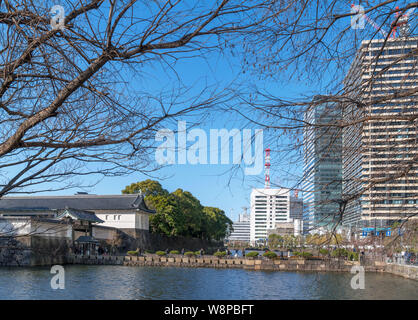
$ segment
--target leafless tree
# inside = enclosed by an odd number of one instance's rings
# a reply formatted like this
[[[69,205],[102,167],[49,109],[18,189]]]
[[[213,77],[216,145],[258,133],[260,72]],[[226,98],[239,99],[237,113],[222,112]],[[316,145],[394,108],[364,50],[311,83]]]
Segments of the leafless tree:
[[[418,111],[415,107],[417,102],[417,46],[410,43],[416,42],[417,26],[412,11],[418,6],[417,2],[381,1],[360,1],[365,15],[358,16],[360,7],[353,7],[349,1],[330,0],[326,1],[300,1],[293,3],[286,16],[277,17],[277,26],[269,33],[270,41],[262,43],[250,38],[246,45],[257,50],[271,52],[263,57],[255,55],[249,57],[248,72],[259,69],[265,70],[261,77],[286,85],[289,80],[304,85],[309,89],[298,97],[277,96],[274,91],[256,88],[241,97],[241,103],[229,107],[252,123],[265,128],[270,138],[268,143],[273,156],[272,168],[281,168],[278,177],[288,177],[288,181],[280,181],[275,186],[290,186],[306,193],[328,193],[339,184],[343,191],[339,198],[322,196],[320,205],[324,206],[334,203],[334,211],[329,213],[334,223],[333,230],[350,215],[350,208],[359,201],[370,202],[369,217],[377,219],[384,216],[399,218],[415,218],[417,213],[418,194],[417,184],[418,160],[417,145]],[[315,190],[305,189],[310,176],[295,174],[294,167],[303,163],[304,151],[308,148],[306,136],[309,132],[316,133],[313,143],[322,143],[322,156],[325,162],[342,142],[343,175],[315,185]],[[323,112],[324,121],[314,122],[306,115],[325,106],[332,110]],[[355,172],[349,173],[350,162],[357,157],[363,163],[357,168],[367,172],[363,176]],[[396,206],[397,214],[378,212],[381,203]],[[357,64],[368,58],[367,70],[361,73]],[[364,29],[357,29],[352,25],[359,17],[364,23]],[[410,15],[410,24],[405,23],[405,14]],[[354,139],[357,143],[348,143]]]
[[[155,132],[181,116],[204,113],[212,108],[229,100],[234,94],[231,88],[214,84],[197,90],[183,83],[181,74],[176,69],[176,63],[198,56],[204,58],[216,52],[220,54],[237,46],[248,37],[262,39],[275,17],[289,9],[289,4],[271,0],[247,1],[226,0],[209,2],[204,1],[115,0],[39,1],[23,0],[19,1],[1,1],[0,23],[1,33],[0,68],[1,79],[0,96],[0,197],[11,193],[44,191],[73,187],[81,182],[76,179],[89,174],[116,175],[137,171],[148,173],[158,168],[153,158]],[[175,75],[173,90],[136,88],[146,82],[154,67]],[[59,21],[60,8],[50,9],[57,4],[65,10],[64,16]]]
[[[0,185],[0,196],[12,193],[47,190],[59,182],[61,188],[72,187],[69,178],[95,173],[114,175],[135,171],[149,172],[153,170],[153,139],[157,130],[180,116],[206,112],[218,105],[237,113],[249,121],[271,131],[273,153],[280,151],[280,161],[300,162],[304,144],[303,133],[311,129],[319,133],[318,137],[331,134],[329,149],[342,136],[361,130],[372,123],[383,122],[389,129],[391,120],[404,121],[411,131],[405,139],[413,144],[412,157],[404,157],[398,161],[387,160],[376,173],[363,181],[354,175],[334,182],[344,185],[361,183],[362,187],[342,194],[341,199],[328,199],[324,202],[337,203],[339,209],[333,213],[337,222],[342,220],[349,206],[373,188],[380,188],[383,183],[403,179],[415,180],[417,159],[416,142],[409,134],[416,134],[417,112],[371,113],[375,105],[403,102],[416,103],[417,85],[393,88],[393,83],[385,84],[382,80],[402,62],[414,60],[399,83],[408,84],[415,77],[417,48],[404,51],[382,69],[379,62],[385,57],[394,32],[404,28],[401,15],[418,6],[415,2],[401,5],[395,0],[362,2],[368,19],[376,21],[377,28],[353,29],[349,20],[358,14],[352,11],[349,1],[338,0],[320,1],[239,0],[199,1],[117,1],[61,1],[65,9],[64,28],[51,27],[50,9],[54,3],[35,1],[1,1],[0,21],[2,42],[0,68],[2,79],[0,90],[0,173],[3,179]],[[223,87],[208,86],[190,98],[191,87],[183,84],[181,75],[177,73],[176,62],[196,57],[205,57],[215,53],[225,54],[229,50],[239,51],[244,72],[262,80],[283,81],[293,79],[321,84],[316,92],[308,92],[299,98],[278,96],[266,90],[250,87],[242,92]],[[370,65],[370,76],[357,82],[346,78],[347,72],[358,51],[362,40],[383,39]],[[130,80],[146,76],[155,65],[177,75],[177,91],[170,92],[134,89]],[[332,118],[320,124],[308,121],[305,117],[306,112],[328,104],[341,111],[342,119]],[[389,86],[385,93],[376,96],[370,88],[376,85]],[[293,176],[294,188],[303,190],[304,176]],[[359,151],[354,145],[343,145],[343,155]],[[407,200],[403,189],[399,200],[417,201],[416,189]],[[405,203],[405,216],[415,216],[415,209]],[[399,143],[395,135],[389,134],[384,139],[393,140],[386,150]],[[407,36],[416,34],[415,28],[411,25]],[[376,201],[392,200],[392,193]],[[384,154],[385,150],[371,152]]]

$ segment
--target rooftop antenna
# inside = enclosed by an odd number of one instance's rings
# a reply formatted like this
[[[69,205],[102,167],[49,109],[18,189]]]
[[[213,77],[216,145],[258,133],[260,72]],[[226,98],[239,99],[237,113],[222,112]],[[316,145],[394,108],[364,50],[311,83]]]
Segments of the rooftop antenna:
[[[270,151],[272,151],[268,148],[266,148],[265,151],[265,189],[269,189],[270,187]]]

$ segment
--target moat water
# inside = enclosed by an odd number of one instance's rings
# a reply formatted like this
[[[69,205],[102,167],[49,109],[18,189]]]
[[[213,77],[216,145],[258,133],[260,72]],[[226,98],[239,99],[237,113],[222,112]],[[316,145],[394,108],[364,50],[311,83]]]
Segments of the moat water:
[[[365,273],[365,289],[352,289],[350,284],[353,275],[349,273],[274,272],[250,271],[239,269],[181,268],[144,267],[67,265],[65,269],[65,289],[51,289],[51,280],[54,275],[50,273],[50,268],[45,267],[33,268],[0,268],[0,299],[116,299],[270,299],[418,299],[418,282],[388,274]]]

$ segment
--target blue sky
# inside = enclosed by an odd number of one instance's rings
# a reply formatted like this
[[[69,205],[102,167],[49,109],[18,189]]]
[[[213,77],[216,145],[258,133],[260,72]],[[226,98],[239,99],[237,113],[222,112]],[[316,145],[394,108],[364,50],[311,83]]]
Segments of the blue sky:
[[[251,189],[255,187],[259,188],[264,186],[264,173],[254,176],[244,176],[240,170],[232,172],[232,165],[196,165],[186,164],[184,165],[172,165],[162,169],[154,174],[164,187],[170,191],[180,188],[189,191],[200,200],[203,205],[219,207],[225,211],[230,218],[235,219],[242,210],[242,207],[249,207],[249,198]],[[196,91],[205,83],[212,83],[219,82],[228,83],[235,79],[250,81],[251,77],[243,77],[240,73],[239,61],[230,56],[223,58],[216,56],[207,62],[199,59],[186,60],[176,66],[176,71],[181,75],[183,82],[195,85]],[[270,92],[278,96],[291,98],[298,97],[302,94],[310,94],[313,88],[297,82],[273,82],[269,79],[265,81],[259,80],[253,83],[262,88],[268,88]],[[131,183],[149,178],[139,173],[128,176],[103,178],[95,187],[84,191],[97,194],[119,194],[123,188]],[[209,138],[209,129],[220,129],[224,128],[228,130],[235,128],[240,129],[245,127],[254,129],[258,126],[251,125],[245,120],[233,115],[215,112],[210,118],[197,127],[205,130]],[[156,67],[149,73],[151,77],[147,79],[140,78],[136,80],[142,90],[158,91],[163,87],[169,87],[172,78],[165,78],[166,72]],[[301,166],[293,166],[289,168],[272,168],[272,183],[278,183],[282,185],[291,186],[291,182],[286,181],[285,171],[290,170],[297,175],[301,175]],[[272,155],[272,163],[278,162],[281,156],[280,152],[273,150]],[[271,134],[264,130],[264,140],[271,139]],[[63,194],[71,194],[78,190],[69,190],[56,193]],[[190,123],[194,119],[186,118],[179,118]],[[263,149],[269,146],[265,141]]]
[[[194,88],[190,91],[191,95],[198,93],[204,86],[217,84],[221,87],[234,81],[249,86],[253,85],[259,88],[266,89],[275,96],[289,99],[312,95],[321,91],[322,84],[328,82],[334,75],[325,73],[322,78],[323,82],[307,82],[303,80],[284,81],[284,77],[280,75],[274,78],[259,79],[252,73],[243,73],[241,69],[241,57],[227,52],[223,54],[214,53],[204,59],[199,57],[179,61],[174,67],[176,74],[165,65],[155,64],[140,69],[130,80],[129,87],[129,95],[133,96],[138,95],[145,91],[156,95],[163,90],[169,91],[177,87],[177,75],[185,85]],[[191,192],[206,206],[214,206],[223,209],[231,219],[236,219],[242,207],[249,207],[249,198],[252,187],[263,188],[264,177],[263,173],[256,176],[244,176],[239,171],[235,174],[231,171],[232,165],[196,165],[186,164],[169,166],[154,174],[164,187],[170,191],[180,188]],[[279,149],[276,139],[280,139],[278,133],[273,131],[264,131],[265,142],[264,148],[268,147],[272,148],[272,183],[287,187],[293,187],[295,180],[302,174],[302,162],[290,163],[286,151]],[[96,194],[120,194],[122,189],[132,183],[149,178],[139,173],[121,177],[104,178],[93,188],[86,190],[77,189],[55,192],[55,194],[72,194],[78,191],[85,191]],[[235,114],[230,114],[223,112],[213,112],[200,128],[205,130],[209,137],[209,129],[257,128]],[[183,121],[193,122],[194,118],[178,118]],[[293,142],[281,137],[284,144]],[[92,177],[87,180],[99,179],[99,177]],[[348,18],[344,23],[351,23]],[[350,9],[347,4],[347,13]]]
[[[163,90],[168,91],[177,87],[177,75],[181,78],[184,85],[193,87],[190,94],[195,94],[208,84],[222,86],[233,82],[256,86],[263,89],[268,89],[271,94],[289,99],[311,94],[316,88],[299,81],[283,81],[268,79],[260,80],[250,73],[242,74],[241,65],[241,57],[228,53],[224,54],[214,53],[204,59],[200,57],[181,60],[175,64],[176,74],[165,66],[157,63],[141,69],[131,78],[128,86],[130,96],[135,96],[136,91],[139,97],[142,92],[149,92],[156,95]],[[244,207],[249,207],[250,192],[252,188],[260,188],[264,186],[264,173],[254,176],[244,176],[241,171],[235,172],[231,170],[233,165],[196,165],[187,164],[169,166],[155,173],[153,179],[160,181],[164,188],[173,191],[179,188],[189,191],[201,201],[202,205],[217,207],[225,211],[230,218],[235,220]],[[101,180],[98,184],[88,189],[82,189],[78,188],[48,193],[58,195],[73,194],[78,191],[83,191],[95,194],[120,194],[122,189],[129,184],[150,178],[140,173],[127,176],[102,178],[98,176],[83,178],[83,182],[87,183]],[[209,129],[258,128],[235,114],[227,114],[223,112],[214,112],[199,128],[204,129],[209,137]],[[282,163],[277,167],[271,169],[272,184],[277,183],[284,186],[292,187],[292,182],[287,180],[289,171],[292,175],[300,176],[302,165],[286,165]],[[282,156],[281,152],[264,142],[264,148],[268,147],[272,148],[272,164],[279,163]],[[276,133],[264,131],[264,141],[274,138]],[[193,122],[194,118],[179,118],[178,120]]]

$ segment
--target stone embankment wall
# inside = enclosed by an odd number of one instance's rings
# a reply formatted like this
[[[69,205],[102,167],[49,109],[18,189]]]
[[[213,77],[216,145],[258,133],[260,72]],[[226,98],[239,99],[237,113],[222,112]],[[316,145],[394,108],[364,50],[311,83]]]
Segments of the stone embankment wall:
[[[215,252],[218,250],[223,250],[224,246],[222,241],[210,241],[196,238],[192,238],[177,236],[170,237],[158,234],[148,232],[147,230],[129,229],[118,229],[109,227],[97,226],[93,226],[93,235],[96,239],[111,243],[117,243],[118,251],[121,254],[126,254],[127,251],[134,250],[138,248],[144,251],[146,250],[155,251],[168,249],[169,251],[174,250],[182,251],[182,249],[194,251],[202,249],[206,252],[210,253]]]
[[[282,271],[333,272],[350,272],[352,267],[360,264],[359,262],[340,260],[336,259],[316,260],[291,259],[283,260],[279,259],[269,260],[259,258],[255,259],[241,258],[220,258],[212,256],[192,257],[187,257],[179,255],[160,256],[148,254],[144,256],[72,256],[68,262],[74,264],[120,265],[137,267],[146,266],[172,267],[211,268],[239,268],[247,270]],[[366,272],[385,272],[404,277],[409,279],[418,280],[418,267],[405,265],[389,264],[379,261],[375,261],[364,266]]]
[[[64,264],[67,262],[68,252],[70,241],[62,238],[37,236],[32,235],[0,240],[0,266],[41,266],[59,264]]]
[[[401,265],[392,263],[387,263],[384,268],[386,272],[406,278],[416,280],[418,280],[418,266],[405,265]]]
[[[192,257],[188,257],[177,255],[161,256],[148,254],[144,256],[121,256],[117,257],[111,256],[91,256],[87,257],[79,256],[74,256],[70,259],[70,263],[79,264],[109,264],[131,266],[150,266],[173,267],[186,267],[227,268],[239,268],[249,270],[284,271],[326,271],[349,272],[353,265],[358,265],[358,262],[345,261],[339,260],[308,260],[296,259],[282,260],[278,259],[274,260],[234,258],[220,258],[212,256]],[[368,271],[383,271],[383,267],[373,268],[368,266]]]
[[[43,266],[67,263],[69,248],[73,245],[73,241],[67,237],[60,237],[41,233],[38,235],[33,235],[5,238],[0,238],[0,266]],[[122,255],[126,254],[130,250],[135,250],[139,248],[144,251],[149,250],[155,251],[160,250],[179,250],[183,249],[196,251],[202,249],[209,253],[217,251],[218,249],[223,250],[223,242],[209,241],[195,238],[173,237],[168,237],[157,234],[153,234],[143,230],[119,230],[115,228],[93,226],[93,236],[99,240],[102,246],[109,247],[114,246],[115,250],[110,252]],[[74,240],[85,233],[74,232]]]
[[[176,256],[168,257],[160,257],[153,255],[142,257],[127,256],[124,261],[124,265],[133,266],[157,266],[192,267],[228,268],[240,268],[248,270],[283,271],[334,271],[341,272],[350,271],[352,266],[357,262],[333,260],[310,260],[296,259],[282,260],[278,259],[272,260],[259,259],[229,258],[218,258],[213,256],[191,257]]]
[[[29,265],[31,258],[30,241],[31,241],[30,237],[20,237],[19,240],[12,238],[0,238],[0,266],[12,266]]]

